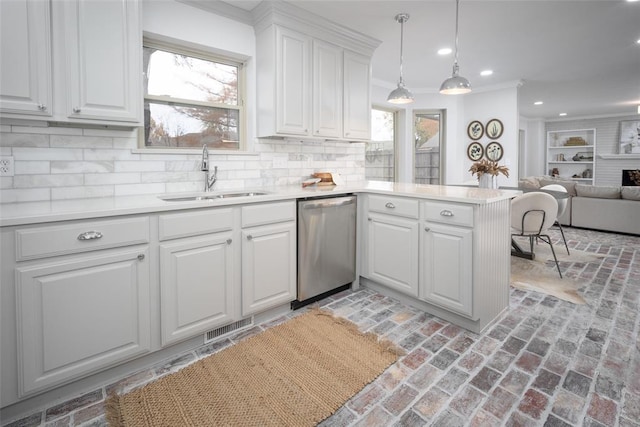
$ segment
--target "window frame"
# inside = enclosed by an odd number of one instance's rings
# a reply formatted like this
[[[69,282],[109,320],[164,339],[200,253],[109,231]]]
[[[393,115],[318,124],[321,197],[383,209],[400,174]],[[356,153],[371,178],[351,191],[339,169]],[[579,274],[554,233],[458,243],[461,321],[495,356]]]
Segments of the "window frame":
[[[226,104],[215,102],[207,102],[167,96],[162,96],[145,94],[144,87],[142,100],[143,104],[148,101],[168,105],[175,105],[214,108],[238,111],[238,126],[239,138],[237,150],[208,148],[213,153],[232,154],[247,153],[247,124],[245,103],[246,87],[246,61],[219,53],[215,53],[205,48],[192,47],[186,43],[164,41],[144,35],[143,39],[142,48],[153,48],[168,52],[235,67],[238,71],[237,76],[238,81],[237,88],[237,105]],[[138,132],[138,149],[148,152],[161,152],[192,151],[200,148],[145,146],[145,124],[143,119],[143,123]],[[143,63],[142,74],[146,73]]]
[[[438,185],[445,185],[444,182],[446,162],[446,125],[447,109],[417,109],[412,111],[412,128],[411,133],[413,137],[411,156],[411,171],[412,183],[416,183],[416,152],[418,151],[416,147],[415,140],[416,128],[415,130],[416,117],[420,115],[440,115],[439,126],[439,162],[438,167],[439,171],[438,176]]]
[[[372,104],[370,111],[377,110],[382,111],[393,114],[393,159],[394,157],[393,166],[393,180],[387,182],[398,182],[399,177],[398,170],[399,159],[398,158],[398,114],[400,110],[377,104]],[[374,143],[372,133],[371,139],[365,142],[368,143]],[[366,178],[366,159],[365,157],[365,176]],[[365,155],[366,157],[366,145],[365,147]]]

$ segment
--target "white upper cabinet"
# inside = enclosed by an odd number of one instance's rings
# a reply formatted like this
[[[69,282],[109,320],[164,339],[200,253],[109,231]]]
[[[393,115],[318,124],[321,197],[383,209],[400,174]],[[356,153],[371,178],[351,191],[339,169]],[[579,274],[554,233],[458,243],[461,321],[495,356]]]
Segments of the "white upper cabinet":
[[[278,69],[276,87],[276,101],[277,111],[276,118],[277,122],[276,129],[277,133],[296,135],[309,135],[310,105],[310,56],[311,38],[279,26],[276,31],[277,46],[276,50]]]
[[[370,136],[370,117],[371,111],[370,93],[371,55],[380,42],[322,19],[287,3],[285,11],[281,3],[264,1],[255,10],[258,124],[257,137],[305,137],[352,141],[368,140]]]
[[[57,30],[64,31],[63,39],[67,96],[66,95],[65,115],[72,119],[108,120],[138,122],[141,110],[140,77],[142,72],[141,61],[141,39],[139,5],[137,1],[125,0],[96,1],[86,0],[67,0],[62,3],[64,25]]]
[[[350,140],[370,140],[371,120],[371,106],[370,85],[371,73],[370,58],[350,51],[344,51],[344,138]]]
[[[14,0],[1,3],[2,18],[0,113],[3,118],[42,120],[73,123],[137,126],[142,122],[142,99],[141,95],[142,73],[141,57],[142,47],[140,4],[137,0],[69,0],[61,1],[27,0]]]
[[[334,138],[340,138],[342,134],[343,107],[342,103],[343,61],[343,50],[335,45],[316,40],[313,43],[313,118],[313,135]]]
[[[2,58],[0,62],[0,112],[32,115],[42,117],[48,117],[52,115],[52,79],[50,26],[51,18],[50,3],[45,1],[15,0],[0,2],[0,51]]]

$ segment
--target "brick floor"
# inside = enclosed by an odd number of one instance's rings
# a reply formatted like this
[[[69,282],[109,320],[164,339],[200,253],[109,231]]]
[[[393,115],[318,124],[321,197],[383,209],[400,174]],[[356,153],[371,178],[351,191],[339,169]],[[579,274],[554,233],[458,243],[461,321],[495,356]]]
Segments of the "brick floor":
[[[321,306],[356,323],[361,329],[382,335],[405,349],[406,355],[350,400],[333,415],[320,424],[324,427],[349,426],[604,426],[640,427],[640,237],[565,228],[570,249],[603,255],[601,260],[588,263],[561,262],[562,274],[579,279],[582,286],[579,290],[588,303],[584,305],[575,305],[544,294],[512,289],[509,310],[485,334],[477,335],[368,289],[343,292],[320,302]],[[108,390],[123,392],[169,373],[231,345],[245,337],[287,320],[291,316],[283,316],[236,335],[187,353],[81,396],[72,396],[64,403],[45,407],[38,412],[8,425],[12,427],[47,426],[51,427],[90,426],[105,426],[103,403]],[[553,238],[557,243],[560,235],[554,231]],[[551,262],[547,267],[552,270],[556,267]]]

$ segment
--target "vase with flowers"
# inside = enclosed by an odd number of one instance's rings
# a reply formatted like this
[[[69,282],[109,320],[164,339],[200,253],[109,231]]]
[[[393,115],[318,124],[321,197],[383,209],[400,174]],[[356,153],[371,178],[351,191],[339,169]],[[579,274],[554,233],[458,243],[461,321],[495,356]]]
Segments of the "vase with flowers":
[[[509,169],[505,166],[498,165],[498,162],[483,159],[473,163],[469,170],[472,174],[472,176],[477,174],[479,182],[479,187],[497,189],[497,178],[498,174],[502,174],[509,178]]]

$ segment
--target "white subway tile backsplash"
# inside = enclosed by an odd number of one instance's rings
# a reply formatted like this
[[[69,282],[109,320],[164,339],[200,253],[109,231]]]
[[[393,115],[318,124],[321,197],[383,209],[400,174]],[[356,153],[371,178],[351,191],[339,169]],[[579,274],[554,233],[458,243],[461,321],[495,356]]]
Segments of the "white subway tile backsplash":
[[[109,173],[114,172],[114,166],[113,162],[103,161],[51,161],[51,174],[62,173]]]
[[[11,125],[0,125],[0,133],[7,133],[11,132]]]
[[[141,183],[141,173],[120,173],[116,174],[110,173],[103,173],[93,174],[89,173],[84,175],[85,179],[85,185],[96,185],[119,184],[126,184]]]
[[[203,191],[204,175],[200,169],[201,155],[199,151],[161,153],[143,152],[137,148],[138,130],[89,129],[56,127],[32,128],[20,126],[6,126],[2,128],[0,154],[14,156],[17,177],[2,180],[2,203],[21,201],[69,199],[121,195],[156,194],[168,192]],[[350,144],[331,142],[260,139],[253,144],[254,152],[245,154],[221,153],[210,152],[210,167],[218,166],[218,180],[213,191],[237,190],[246,187],[252,187],[299,184],[316,172],[323,171],[340,172],[347,182],[364,178],[364,144]]]
[[[36,134],[32,133],[27,134],[13,133],[2,133],[0,136],[0,145],[4,146],[19,147],[49,147],[49,135]]]
[[[83,149],[41,148],[24,147],[20,146],[21,147],[13,147],[13,154],[15,162],[24,160],[28,161],[39,160],[48,160],[52,161],[57,160],[83,160]]]
[[[50,146],[54,148],[113,148],[113,138],[105,137],[89,137],[82,135],[78,136],[72,135],[50,135]]]
[[[46,174],[48,175],[19,175],[14,177],[14,188],[32,188],[55,187],[81,186],[84,184],[83,174],[70,174],[52,175]]]
[[[84,159],[87,160],[140,160],[140,154],[132,154],[130,150],[104,149],[90,149],[84,148]]]
[[[166,162],[162,161],[133,161],[129,160],[125,161],[117,161],[119,160],[113,162],[114,166],[114,172],[143,172],[160,171],[164,171]]]
[[[15,161],[14,164],[14,171],[15,175],[41,174],[47,174],[51,172],[50,163],[49,161]]]
[[[31,133],[35,134],[56,135],[82,135],[82,128],[49,127],[41,127],[21,126],[17,126],[15,125],[11,127],[13,133]]]
[[[13,188],[13,177],[0,177],[0,189],[9,189]]]

